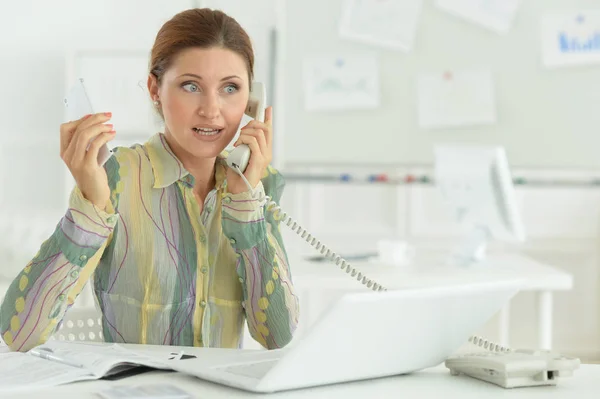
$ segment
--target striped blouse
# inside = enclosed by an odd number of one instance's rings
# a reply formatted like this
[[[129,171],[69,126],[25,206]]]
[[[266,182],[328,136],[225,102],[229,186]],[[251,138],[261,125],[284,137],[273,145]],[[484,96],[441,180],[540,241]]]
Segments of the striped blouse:
[[[85,199],[77,187],[71,193],[68,210],[49,239],[44,242],[36,255],[13,281],[0,308],[0,335],[13,350],[24,351],[44,342],[52,335],[86,283],[91,280],[97,308],[101,311],[104,339],[109,342],[237,348],[241,346],[245,320],[253,338],[266,348],[281,348],[290,341],[298,322],[299,310],[277,217],[248,193],[232,194],[227,192],[225,163],[222,155],[217,158],[215,172],[216,186],[207,196],[201,211],[193,192],[194,177],[188,173],[169,147],[163,134],[158,133],[145,144],[117,148],[105,166],[111,191],[111,200],[106,210],[101,210]],[[256,189],[278,203],[284,187],[283,177],[270,166]]]

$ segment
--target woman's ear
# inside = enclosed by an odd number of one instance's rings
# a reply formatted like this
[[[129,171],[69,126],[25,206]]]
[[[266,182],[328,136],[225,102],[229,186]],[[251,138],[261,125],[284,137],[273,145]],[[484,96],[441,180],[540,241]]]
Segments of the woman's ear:
[[[154,101],[158,100],[159,95],[158,90],[159,92],[159,85],[157,77],[153,74],[151,72],[148,76],[147,84],[148,90],[149,93],[152,101]]]

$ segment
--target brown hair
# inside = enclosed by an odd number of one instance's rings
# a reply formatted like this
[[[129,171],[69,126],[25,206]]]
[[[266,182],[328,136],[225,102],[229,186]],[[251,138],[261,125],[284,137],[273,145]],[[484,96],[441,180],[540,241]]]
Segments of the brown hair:
[[[176,55],[183,50],[195,47],[203,48],[220,47],[230,50],[240,55],[245,61],[248,72],[249,82],[253,80],[254,55],[251,40],[246,32],[235,19],[218,10],[213,10],[206,8],[195,8],[178,13],[163,25],[157,35],[151,52],[149,70],[157,79],[159,83]]]

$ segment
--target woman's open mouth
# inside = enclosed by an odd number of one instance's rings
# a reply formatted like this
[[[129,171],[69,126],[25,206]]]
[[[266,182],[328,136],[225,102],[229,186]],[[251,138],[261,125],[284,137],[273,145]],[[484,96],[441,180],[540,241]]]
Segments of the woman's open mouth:
[[[219,129],[201,128],[192,128],[193,131],[197,134],[201,136],[214,136],[219,134],[223,129]]]

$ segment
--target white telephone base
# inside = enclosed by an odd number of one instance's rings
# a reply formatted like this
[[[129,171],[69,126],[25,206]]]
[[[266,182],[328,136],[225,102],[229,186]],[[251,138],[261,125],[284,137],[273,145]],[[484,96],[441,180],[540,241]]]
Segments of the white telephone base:
[[[462,374],[498,385],[505,388],[511,388],[550,385],[557,385],[557,377],[567,377],[572,376],[574,370],[580,366],[580,359],[566,357],[554,352],[526,350],[517,350],[509,352],[480,352],[453,356],[445,361],[445,365],[450,371],[453,376]]]

